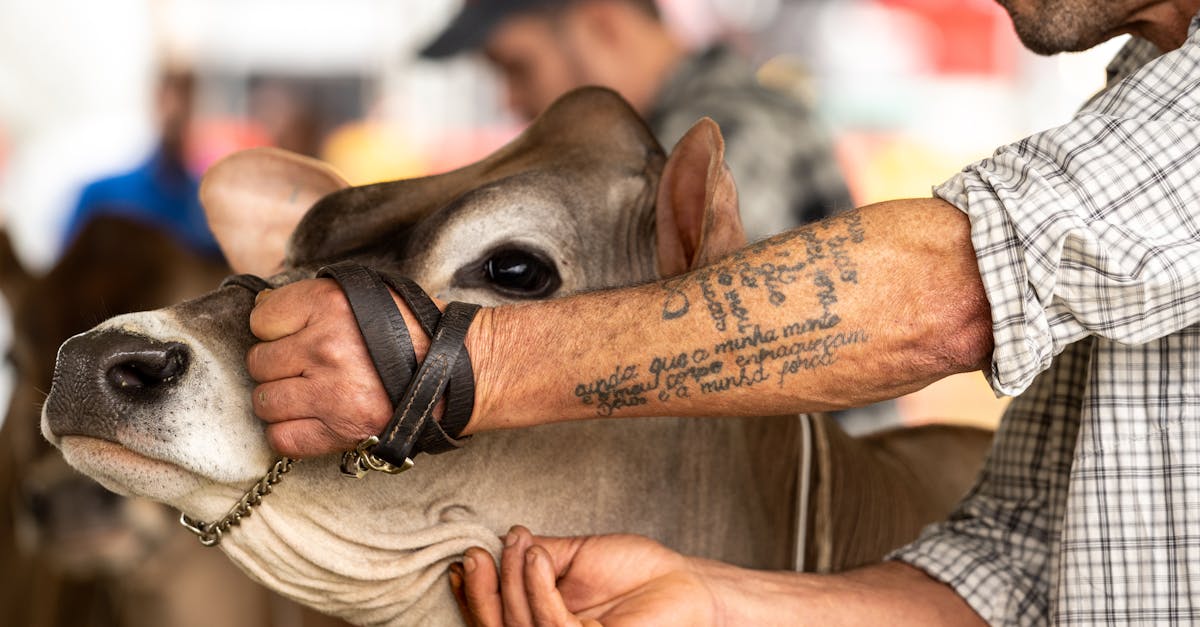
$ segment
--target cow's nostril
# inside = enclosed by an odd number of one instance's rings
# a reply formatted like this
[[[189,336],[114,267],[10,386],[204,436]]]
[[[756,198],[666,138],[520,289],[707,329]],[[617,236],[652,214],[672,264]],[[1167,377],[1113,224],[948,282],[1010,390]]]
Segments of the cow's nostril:
[[[129,393],[147,391],[170,386],[186,371],[189,360],[189,351],[185,345],[177,343],[167,343],[157,346],[148,346],[135,349],[126,349],[108,360],[110,364],[106,372],[107,382],[117,391]]]

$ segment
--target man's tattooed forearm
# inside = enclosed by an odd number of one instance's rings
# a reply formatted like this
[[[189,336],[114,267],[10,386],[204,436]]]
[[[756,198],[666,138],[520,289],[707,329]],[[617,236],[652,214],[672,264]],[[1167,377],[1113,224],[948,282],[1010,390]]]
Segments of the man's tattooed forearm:
[[[583,403],[589,405],[594,404],[598,406],[601,415],[609,415],[614,411],[623,407],[639,405],[647,403],[644,397],[645,390],[633,381],[638,375],[638,366],[617,366],[610,375],[593,381],[581,383],[576,386],[574,393]]]
[[[726,331],[726,321],[728,316],[723,305],[718,298],[716,291],[714,290],[708,277],[704,277],[697,281],[710,316],[714,323],[718,331]]]
[[[864,331],[830,332],[827,324],[836,318],[825,320],[817,319],[766,330],[755,326],[750,333],[721,341],[710,348],[700,348],[668,356],[654,358],[647,364],[618,365],[607,376],[577,385],[573,394],[584,404],[596,407],[597,415],[608,416],[620,409],[647,404],[652,397],[663,403],[676,399],[725,392],[734,388],[747,388],[771,382],[783,387],[790,375],[830,366],[836,363],[840,349],[849,345],[865,343],[869,338]]]
[[[839,287],[858,283],[859,270],[851,250],[866,239],[860,214],[852,212],[818,224],[786,233],[753,245],[715,265],[663,282],[662,320],[680,319],[692,312],[694,300],[722,337],[715,342],[671,355],[656,357],[645,363],[619,365],[598,379],[577,384],[573,396],[603,416],[656,399],[660,402],[770,384],[785,385],[793,375],[834,365],[844,347],[869,341],[864,330],[841,329],[842,318],[836,313]],[[764,328],[752,307],[764,301],[779,308],[793,296],[816,300],[810,317]]]
[[[835,299],[838,284],[858,284],[858,268],[850,249],[865,240],[860,213],[851,212],[814,225],[782,234],[750,246],[717,263],[663,283],[662,320],[673,320],[691,313],[693,297],[700,299],[717,332],[745,333],[752,325],[746,294],[756,291],[765,292],[767,302],[774,307],[782,306],[787,300],[792,286],[815,283],[823,300]],[[736,322],[735,328],[730,330],[731,316]]]

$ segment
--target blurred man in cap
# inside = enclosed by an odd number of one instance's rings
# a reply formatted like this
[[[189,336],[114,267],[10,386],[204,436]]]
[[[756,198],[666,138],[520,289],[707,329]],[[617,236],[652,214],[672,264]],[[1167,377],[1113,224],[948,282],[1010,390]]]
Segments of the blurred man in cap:
[[[420,53],[427,58],[441,58],[480,49],[503,76],[509,108],[530,120],[569,89],[594,83],[617,90],[645,117],[661,143],[669,149],[699,117],[710,116],[721,126],[726,140],[727,159],[738,184],[742,216],[748,236],[753,240],[853,206],[826,136],[803,103],[759,85],[750,66],[720,45],[693,55],[688,53],[664,26],[653,0],[467,0],[450,25]]]

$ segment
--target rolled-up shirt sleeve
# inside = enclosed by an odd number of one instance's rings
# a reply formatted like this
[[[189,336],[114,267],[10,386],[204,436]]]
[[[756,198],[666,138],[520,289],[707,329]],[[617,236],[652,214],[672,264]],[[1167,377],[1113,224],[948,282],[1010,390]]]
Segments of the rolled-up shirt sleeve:
[[[1191,112],[1198,111],[1194,83],[1154,99],[1121,99],[1134,89],[1126,80],[1099,97],[1069,123],[1001,148],[991,157],[968,167],[933,192],[969,215],[979,267],[992,312],[995,347],[988,379],[998,395],[1019,394],[1068,345],[1088,335],[1139,345],[1200,321],[1200,158],[1200,125]]]

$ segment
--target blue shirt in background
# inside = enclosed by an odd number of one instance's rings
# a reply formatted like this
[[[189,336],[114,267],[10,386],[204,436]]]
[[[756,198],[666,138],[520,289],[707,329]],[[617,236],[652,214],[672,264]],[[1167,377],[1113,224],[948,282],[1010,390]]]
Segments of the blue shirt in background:
[[[64,245],[69,245],[87,222],[95,216],[104,215],[125,217],[160,228],[175,238],[180,244],[202,255],[220,259],[222,255],[205,219],[198,197],[199,181],[176,159],[170,158],[160,149],[154,152],[148,160],[130,172],[98,180],[85,187],[67,224],[64,237]]]

